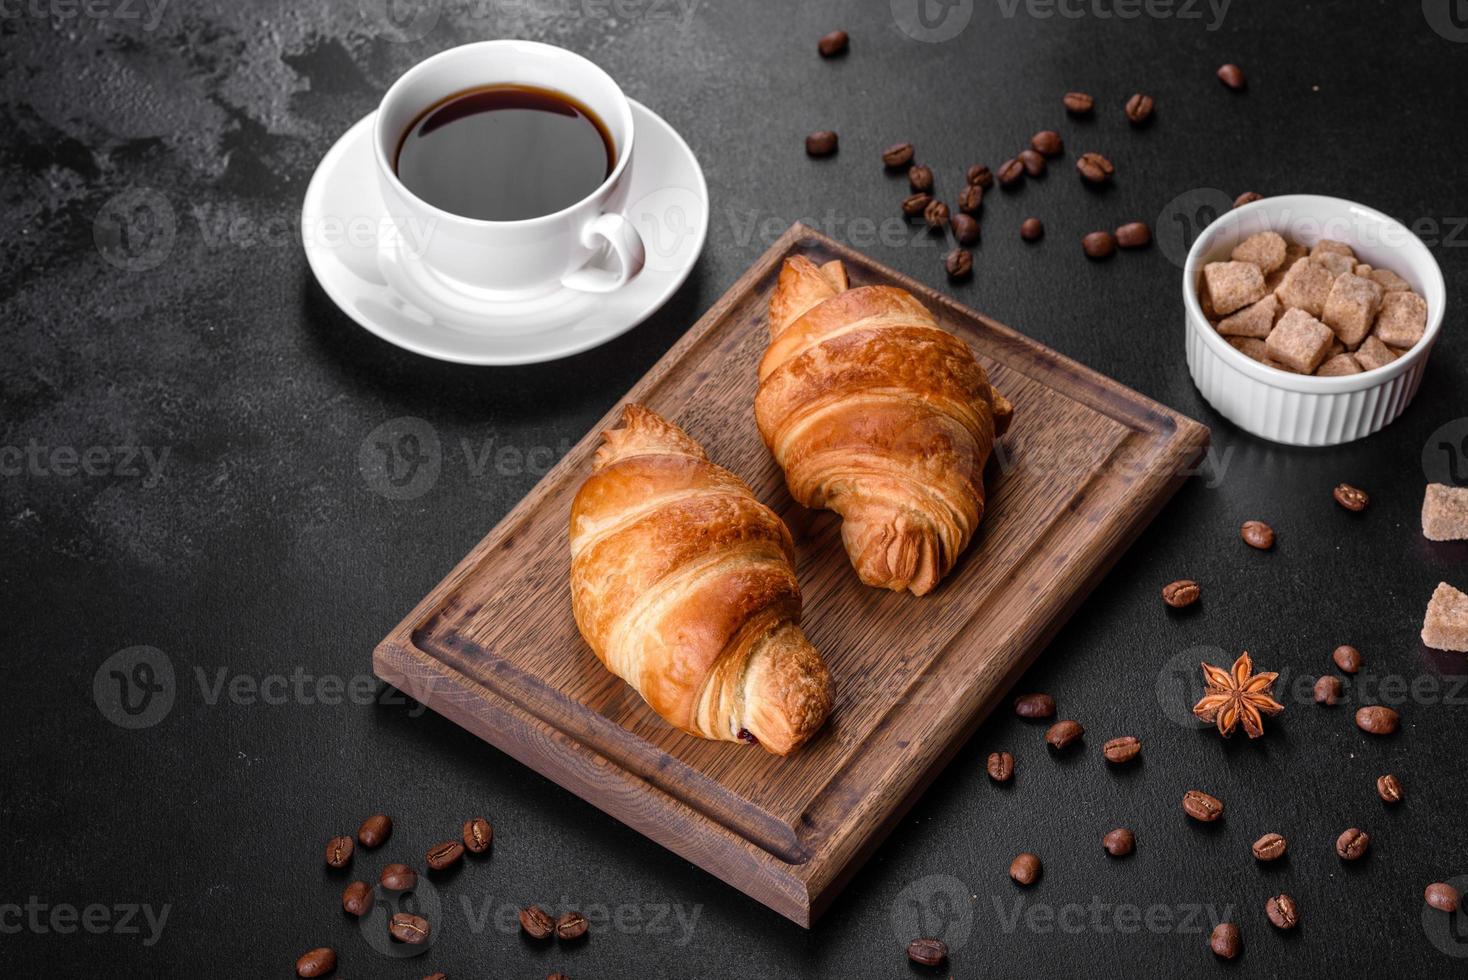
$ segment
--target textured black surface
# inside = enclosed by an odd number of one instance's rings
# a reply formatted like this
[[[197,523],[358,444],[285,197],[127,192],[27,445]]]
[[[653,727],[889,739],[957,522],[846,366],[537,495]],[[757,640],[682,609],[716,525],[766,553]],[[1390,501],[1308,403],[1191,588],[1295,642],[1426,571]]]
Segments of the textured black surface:
[[[1439,2],[1232,3],[1219,26],[1205,5],[976,0],[934,10],[946,41],[918,42],[897,27],[892,4],[494,2],[399,9],[413,39],[400,40],[379,2],[211,3],[88,7],[43,0],[4,11],[0,363],[6,707],[0,727],[0,956],[9,975],[278,976],[309,946],[338,946],[343,976],[643,977],[909,976],[901,946],[920,928],[953,939],[953,976],[1463,974],[1468,926],[1436,934],[1420,898],[1427,882],[1467,875],[1463,658],[1427,652],[1416,637],[1427,595],[1441,578],[1468,587],[1468,546],[1430,546],[1416,529],[1425,468],[1448,465],[1441,441],[1468,437],[1468,356],[1458,328],[1465,297],[1462,93],[1468,55]],[[793,219],[803,219],[938,287],[943,249],[921,234],[877,239],[906,187],[876,161],[885,144],[911,139],[950,196],[966,164],[997,164],[1044,126],[1061,130],[1068,149],[1048,178],[987,201],[974,281],[952,291],[971,305],[1211,426],[1222,469],[1190,482],[1063,631],[1021,686],[1050,691],[1091,733],[1078,756],[1050,758],[1037,727],[1001,713],[986,724],[812,932],[798,929],[447,723],[393,696],[333,699],[331,682],[367,684],[371,647]],[[313,164],[399,73],[424,56],[463,41],[500,36],[541,38],[589,55],[684,134],[704,164],[714,203],[708,246],[687,286],[652,320],[607,347],[563,362],[508,371],[439,365],[377,342],[335,309],[311,279],[294,226]],[[1182,364],[1178,270],[1163,247],[1090,264],[1077,244],[1083,232],[1137,218],[1171,226],[1168,201],[1207,202],[1209,189],[1338,193],[1423,225],[1448,278],[1449,320],[1416,403],[1388,431],[1343,449],[1293,451],[1246,437],[1202,404]],[[338,909],[344,876],[323,873],[323,842],[379,809],[399,821],[390,846],[356,858],[355,877],[421,854],[473,812],[495,821],[495,853],[440,884],[439,941],[408,963],[379,956]],[[1288,708],[1262,740],[1224,742],[1183,715],[1200,655],[1224,663],[1245,647],[1281,677]],[[139,644],[162,650],[176,674],[172,711],[139,731],[113,725],[94,700],[93,679],[111,655]],[[385,498],[359,472],[359,450],[381,424],[424,418],[442,447],[438,476],[413,500]],[[1375,740],[1308,700],[1309,683],[1345,640],[1364,650],[1366,682],[1402,704],[1402,733]],[[527,903],[620,911],[576,948],[527,946],[501,911]],[[132,903],[169,916],[157,940],[116,928],[64,933],[66,908]],[[112,243],[117,194],[141,191],[173,222]],[[1209,908],[1242,924],[1243,958],[1216,964],[1193,912]],[[1106,152],[1120,172],[1109,192],[1087,192],[1070,169],[1083,149]],[[1224,798],[1227,817],[1206,831],[1186,823],[1177,801],[1192,786]],[[29,445],[91,454],[93,476],[14,463]],[[1160,585],[1183,575],[1204,583],[1202,608],[1176,617],[1158,602]],[[1264,898],[1284,889],[1300,902],[1302,927],[1283,937],[1265,922]],[[1124,732],[1144,740],[1142,764],[1108,772],[1099,743]],[[1257,868],[1247,845],[1265,830],[1287,834],[1293,847],[1279,868]],[[1236,530],[1249,517],[1272,521],[1280,536],[1273,554],[1249,552]],[[1369,859],[1346,867],[1331,844],[1351,824],[1373,834]],[[1015,785],[997,790],[982,773],[986,752],[1003,747],[1019,759]],[[128,473],[120,445],[169,452],[158,479]],[[1021,892],[1004,873],[1021,849],[1045,859],[1041,882]],[[1136,829],[1138,853],[1120,862],[1104,856],[1099,837],[1116,824]],[[1154,125],[1133,132],[1120,108],[1139,89],[1157,97]],[[1341,478],[1373,492],[1370,511],[1347,515],[1329,497]],[[802,137],[818,127],[841,132],[838,156],[807,160]],[[1058,100],[1070,88],[1098,96],[1094,120],[1068,120]],[[823,62],[814,41],[836,25],[853,35],[848,56]],[[1402,778],[1408,801],[1388,811],[1372,785],[1388,769]],[[1229,93],[1212,76],[1224,60],[1245,66],[1248,92]],[[1043,244],[1023,246],[1015,229],[1031,213],[1048,224]]]

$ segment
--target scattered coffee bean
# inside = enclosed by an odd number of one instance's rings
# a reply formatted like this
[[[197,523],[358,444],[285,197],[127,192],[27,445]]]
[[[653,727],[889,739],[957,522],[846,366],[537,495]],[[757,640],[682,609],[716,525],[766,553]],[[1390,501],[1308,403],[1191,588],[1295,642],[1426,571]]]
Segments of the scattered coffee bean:
[[[1051,726],[1045,734],[1045,740],[1053,749],[1063,750],[1075,744],[1084,735],[1084,728],[1077,722],[1073,720],[1062,720]]]
[[[909,166],[912,162],[914,155],[914,148],[912,144],[904,142],[892,145],[882,152],[882,160],[885,166],[890,169],[900,169]]]
[[[944,201],[934,199],[928,203],[923,213],[924,220],[930,230],[935,231],[942,231],[948,223],[950,215],[950,210]]]
[[[1037,150],[1030,148],[1019,152],[1018,157],[1027,175],[1033,177],[1043,176],[1047,168],[1045,157]]]
[[[916,192],[930,192],[934,184],[934,177],[931,169],[925,165],[914,165],[908,169],[908,178],[911,189]]]
[[[1338,837],[1336,844],[1336,852],[1341,859],[1354,861],[1359,859],[1367,852],[1369,845],[1369,835],[1357,828],[1349,828]]]
[[[491,846],[493,838],[492,825],[482,817],[475,817],[465,822],[462,832],[462,839],[467,851],[476,854],[484,853]]]
[[[989,166],[978,164],[974,164],[967,169],[965,177],[967,184],[985,189],[992,186],[994,178]]]
[[[383,868],[379,880],[382,886],[391,891],[410,891],[417,885],[417,873],[409,866],[399,863],[392,863]]]
[[[342,896],[342,909],[349,914],[359,917],[366,914],[370,909],[373,903],[374,895],[372,888],[364,881],[353,881],[345,889]]]
[[[1349,674],[1356,674],[1361,668],[1361,655],[1358,649],[1350,645],[1340,645],[1333,651],[1332,658],[1337,667],[1343,672]]]
[[[1101,184],[1109,181],[1115,172],[1114,165],[1105,157],[1095,152],[1088,152],[1081,155],[1076,164],[1078,171],[1083,179],[1094,184]]]
[[[1340,678],[1330,675],[1320,676],[1314,686],[1314,699],[1317,704],[1328,706],[1337,704],[1342,697],[1343,687]]]
[[[1115,764],[1120,764],[1128,762],[1136,758],[1141,750],[1141,743],[1135,736],[1122,736],[1108,741],[1104,744],[1102,750],[1104,758],[1109,762]]]
[[[988,756],[986,767],[987,772],[991,780],[1000,783],[1008,782],[1013,776],[1015,767],[1015,760],[1012,754],[1008,752],[994,752]]]
[[[571,980],[568,976],[559,972],[554,972],[547,975],[546,980]]]
[[[457,863],[463,856],[465,852],[465,846],[460,841],[446,841],[435,845],[428,850],[426,856],[426,862],[432,870],[443,870]]]
[[[339,835],[328,841],[325,850],[325,858],[326,864],[334,868],[342,868],[349,864],[353,853],[354,845],[352,837],[344,835]]]
[[[1022,239],[1028,242],[1034,242],[1040,240],[1044,234],[1044,227],[1042,222],[1037,218],[1031,217],[1026,219],[1021,225],[1020,232]]]
[[[1029,719],[1038,719],[1054,717],[1056,710],[1055,700],[1049,695],[1042,693],[1031,693],[1017,697],[1014,702],[1014,711],[1016,715]]]
[[[907,947],[907,956],[912,962],[925,966],[939,966],[947,960],[947,948],[944,942],[938,939],[930,938],[918,938],[910,942]]]
[[[928,193],[915,193],[904,199],[901,206],[905,217],[914,218],[922,216],[933,199]]]
[[[1403,799],[1403,788],[1397,777],[1392,774],[1386,774],[1379,777],[1376,782],[1377,791],[1381,799],[1388,804],[1397,804]]]
[[[543,940],[550,937],[555,929],[556,922],[547,912],[537,905],[532,905],[519,911],[519,920],[522,930],[530,937],[537,940]]]
[[[405,944],[416,945],[424,943],[429,937],[431,930],[429,922],[424,917],[404,912],[400,912],[393,915],[389,923],[389,931],[392,937]]]
[[[1036,855],[1026,852],[1015,857],[1010,866],[1009,875],[1018,884],[1026,886],[1033,884],[1039,876],[1041,869],[1041,862]]]
[[[1298,923],[1298,911],[1295,901],[1288,895],[1283,893],[1266,900],[1265,906],[1266,914],[1272,925],[1282,930],[1287,930],[1295,927]]]
[[[968,184],[959,192],[958,203],[960,211],[975,216],[980,210],[983,202],[984,188],[975,184]]]
[[[426,976],[422,980],[447,980],[447,974],[442,972],[437,972]]]
[[[1237,196],[1232,207],[1237,208],[1256,201],[1261,200],[1263,196],[1254,191],[1247,191]]]
[[[955,240],[962,245],[972,245],[978,242],[980,237],[980,226],[978,221],[966,213],[960,213],[952,216],[950,220],[950,226]]]
[[[589,927],[588,919],[578,911],[567,911],[558,917],[555,924],[555,931],[558,938],[563,941],[573,941],[581,938],[586,935]]]
[[[1094,98],[1088,94],[1080,92],[1067,92],[1063,98],[1063,103],[1067,111],[1074,115],[1087,115],[1094,109]]]
[[[1366,492],[1346,483],[1342,483],[1335,487],[1332,494],[1337,503],[1342,507],[1353,512],[1361,512],[1369,505],[1369,497]]]
[[[1125,105],[1125,113],[1129,121],[1134,125],[1142,125],[1150,119],[1154,112],[1155,102],[1153,98],[1144,94],[1138,93],[1130,97]]]
[[[1253,855],[1257,860],[1264,862],[1271,862],[1283,857],[1287,850],[1287,840],[1282,835],[1275,833],[1267,833],[1254,842],[1251,847]]]
[[[1245,86],[1245,79],[1242,71],[1237,65],[1229,63],[1222,66],[1217,70],[1217,76],[1224,85],[1234,90],[1242,90]]]
[[[1192,605],[1200,599],[1201,591],[1197,583],[1191,580],[1179,580],[1164,586],[1162,593],[1162,598],[1167,605],[1174,608],[1184,608]]]
[[[1241,938],[1238,926],[1233,923],[1219,923],[1213,930],[1210,936],[1210,948],[1215,955],[1223,959],[1232,960],[1238,956],[1241,945]]]
[[[299,977],[310,978],[326,976],[335,970],[337,963],[337,956],[335,950],[329,947],[320,947],[311,950],[299,957],[296,963],[296,972]]]
[[[1183,797],[1182,806],[1186,814],[1190,817],[1201,822],[1214,822],[1222,816],[1224,806],[1221,801],[1205,793],[1195,790],[1188,790]]]
[[[817,43],[820,56],[830,58],[843,53],[847,50],[849,42],[849,35],[843,30],[835,30],[822,36]]]
[[[384,814],[376,814],[367,818],[358,830],[357,837],[362,846],[371,849],[375,848],[386,842],[392,831],[392,820]]]
[[[955,280],[966,279],[972,275],[972,255],[967,249],[959,248],[950,252],[945,259],[945,269],[949,278]]]
[[[998,182],[1003,187],[1010,188],[1016,185],[1024,175],[1025,171],[1023,162],[1017,158],[1011,158],[1000,165],[997,175]]]
[[[1115,239],[1110,232],[1102,231],[1096,231],[1086,235],[1083,239],[1083,250],[1090,259],[1105,259],[1114,253],[1116,245]]]
[[[1103,847],[1111,857],[1122,857],[1131,854],[1135,847],[1135,838],[1133,832],[1125,828],[1117,828],[1108,832],[1103,838]]]
[[[838,148],[838,135],[833,131],[826,130],[814,132],[807,136],[805,142],[805,148],[808,155],[812,157],[824,157],[835,153]]]
[[[1359,708],[1356,713],[1355,718],[1357,726],[1368,733],[1375,735],[1388,735],[1394,733],[1397,729],[1399,721],[1399,715],[1395,710],[1384,706],[1372,705]]]
[[[1057,157],[1063,152],[1063,140],[1057,132],[1049,130],[1037,132],[1032,138],[1030,142],[1032,148],[1047,157]]]
[[[1269,550],[1273,547],[1275,538],[1273,529],[1266,523],[1255,520],[1245,521],[1241,528],[1241,537],[1246,544],[1258,550]]]
[[[1459,908],[1461,897],[1459,890],[1448,884],[1439,882],[1428,885],[1424,892],[1424,899],[1429,906],[1440,911],[1451,913]]]
[[[1137,248],[1144,247],[1150,243],[1152,238],[1149,226],[1143,222],[1131,222],[1116,228],[1115,235],[1118,246],[1125,248]]]

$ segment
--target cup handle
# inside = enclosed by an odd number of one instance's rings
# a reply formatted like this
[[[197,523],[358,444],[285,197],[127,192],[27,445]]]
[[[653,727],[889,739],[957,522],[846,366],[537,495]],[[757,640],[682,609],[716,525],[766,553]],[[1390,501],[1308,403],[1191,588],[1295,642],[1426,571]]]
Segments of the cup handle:
[[[594,249],[600,244],[599,239],[606,241],[618,258],[619,271],[588,268],[584,266],[569,273],[561,279],[563,286],[576,290],[595,293],[607,293],[621,288],[641,271],[645,263],[645,246],[638,231],[622,214],[609,212],[600,215],[586,227],[582,235],[582,245]]]

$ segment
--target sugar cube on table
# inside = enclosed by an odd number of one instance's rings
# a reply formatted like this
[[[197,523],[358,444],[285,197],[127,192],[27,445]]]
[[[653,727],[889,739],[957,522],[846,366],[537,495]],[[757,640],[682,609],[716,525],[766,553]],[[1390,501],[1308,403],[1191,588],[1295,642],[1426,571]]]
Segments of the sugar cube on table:
[[[1384,292],[1404,291],[1410,289],[1410,284],[1400,276],[1390,270],[1379,268],[1370,268],[1367,275],[1383,287]]]
[[[1446,583],[1440,583],[1432,595],[1426,612],[1421,638],[1426,645],[1435,649],[1468,653],[1468,596]]]
[[[1232,261],[1206,264],[1203,271],[1205,287],[1213,308],[1218,314],[1227,315],[1260,300],[1265,294],[1263,272],[1253,263]]]
[[[1368,371],[1389,364],[1396,359],[1398,355],[1379,340],[1376,335],[1372,333],[1353,354],[1362,369]]]
[[[1331,251],[1316,251],[1311,254],[1310,258],[1312,262],[1327,269],[1332,276],[1338,276],[1352,271],[1356,263],[1353,256]]]
[[[1300,309],[1291,309],[1281,318],[1272,331],[1266,341],[1269,356],[1291,370],[1303,374],[1311,374],[1325,358],[1334,335],[1324,323]]]
[[[1279,310],[1279,300],[1273,295],[1266,295],[1263,299],[1221,320],[1217,326],[1218,332],[1225,336],[1235,336],[1261,338],[1266,338],[1272,330]]]
[[[1363,371],[1355,359],[1349,353],[1340,353],[1327,359],[1316,371],[1315,375],[1320,377],[1341,376],[1356,374]]]
[[[1336,278],[1326,301],[1321,319],[1335,334],[1347,348],[1356,348],[1370,332],[1383,300],[1383,291],[1375,281],[1346,272]]]
[[[1458,487],[1441,484],[1429,484],[1426,489],[1422,513],[1423,536],[1434,541],[1468,540],[1468,487]]]
[[[1427,320],[1427,305],[1425,300],[1414,292],[1392,291],[1383,297],[1380,313],[1376,321],[1375,334],[1384,344],[1401,349],[1410,348],[1423,338]]]
[[[1266,274],[1274,271],[1284,264],[1286,257],[1287,244],[1284,238],[1277,233],[1271,231],[1256,234],[1249,237],[1236,246],[1231,254],[1231,258],[1235,261],[1249,262],[1256,265]]]
[[[1328,270],[1307,258],[1300,258],[1290,267],[1275,292],[1281,303],[1288,308],[1298,308],[1315,318],[1321,315],[1333,284],[1334,278]]]

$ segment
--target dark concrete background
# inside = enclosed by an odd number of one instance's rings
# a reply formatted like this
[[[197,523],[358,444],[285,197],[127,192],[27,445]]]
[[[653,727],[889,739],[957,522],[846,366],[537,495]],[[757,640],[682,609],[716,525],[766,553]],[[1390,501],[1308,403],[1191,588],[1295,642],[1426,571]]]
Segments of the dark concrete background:
[[[1468,265],[1461,106],[1468,49],[1444,2],[1233,2],[1220,20],[1202,4],[1062,3],[980,0],[933,8],[940,38],[923,42],[898,27],[912,3],[510,2],[408,6],[342,2],[142,4],[20,0],[1,11],[0,363],[6,706],[0,726],[0,955],[12,975],[282,976],[309,946],[338,946],[342,976],[665,977],[906,977],[902,945],[919,928],[951,939],[953,976],[1462,974],[1468,923],[1422,915],[1425,884],[1468,874],[1462,752],[1468,697],[1463,658],[1426,651],[1416,637],[1426,599],[1439,579],[1468,587],[1468,545],[1429,546],[1416,526],[1425,476],[1449,474],[1446,442],[1468,438],[1468,349],[1458,334]],[[802,931],[459,730],[369,681],[371,647],[788,225],[801,218],[1212,427],[1219,469],[1189,483],[1058,637],[1021,686],[1050,692],[1094,734],[1079,757],[1053,761],[1035,727],[1001,713],[986,724],[814,930]],[[539,367],[482,370],[435,363],[379,343],[335,309],[311,279],[294,224],[317,159],[409,65],[450,45],[503,35],[549,40],[590,56],[686,136],[705,168],[714,204],[707,247],[686,287],[650,321],[598,351]],[[1141,218],[1181,242],[1180,218],[1244,190],[1341,194],[1418,226],[1445,268],[1450,314],[1421,392],[1403,419],[1362,443],[1323,451],[1281,448],[1243,435],[1202,404],[1183,367],[1178,272],[1171,245],[1093,265],[1078,248],[1083,232]],[[356,876],[420,854],[474,812],[496,824],[494,857],[438,884],[440,938],[421,959],[382,957],[338,910],[343,878],[321,868],[323,841],[381,809],[399,820],[391,846],[356,860]],[[967,163],[998,163],[1040,127],[1059,128],[1069,147],[1048,178],[987,202],[973,283],[947,287],[938,245],[919,233],[873,242],[866,223],[890,219],[906,187],[877,164],[883,145],[911,139],[949,196]],[[1245,647],[1280,679],[1288,709],[1259,742],[1223,741],[1184,715],[1200,656],[1224,663]],[[441,443],[439,475],[413,500],[387,499],[359,472],[358,451],[380,425],[423,418]],[[1374,740],[1308,699],[1309,686],[1338,642],[1355,642],[1367,657],[1359,692],[1402,708],[1402,733]],[[584,946],[530,948],[499,913],[532,901],[609,913]],[[149,646],[156,697],[136,719],[114,709],[112,669],[133,679],[134,646]],[[1194,785],[1226,799],[1227,818],[1208,832],[1186,823],[1177,800]],[[1232,966],[1215,963],[1205,944],[1209,914],[1241,923],[1246,951]],[[1091,147],[1117,162],[1115,188],[1092,194],[1070,172],[1075,152]],[[1146,761],[1124,774],[1105,770],[1098,743],[1123,731],[1142,737]],[[1166,615],[1157,589],[1182,575],[1201,580],[1207,596],[1194,616]],[[1263,899],[1284,889],[1300,902],[1302,927],[1280,936],[1264,920]],[[1019,758],[1016,785],[999,791],[982,774],[985,754],[1002,746]],[[1281,867],[1256,867],[1247,844],[1269,829],[1293,841]],[[1345,867],[1331,844],[1351,824],[1374,835],[1369,859]],[[1100,834],[1123,823],[1138,832],[1138,854],[1118,863],[1101,853]],[[1020,892],[1004,873],[1020,849],[1045,859],[1040,884]],[[1120,107],[1135,90],[1157,97],[1155,125],[1132,132]],[[1236,536],[1249,517],[1275,524],[1278,549],[1254,554]],[[1373,493],[1370,511],[1347,515],[1329,497],[1342,478]],[[843,136],[837,158],[807,160],[803,135],[828,126]],[[838,25],[854,38],[847,58],[822,62],[814,41]],[[1099,98],[1094,120],[1068,120],[1058,100],[1070,88]],[[1408,801],[1388,811],[1372,785],[1388,769],[1403,779]],[[1229,93],[1212,76],[1224,60],[1244,65],[1249,91]],[[1049,225],[1044,243],[1026,248],[1015,229],[1031,213]],[[96,475],[56,473],[87,452]],[[153,936],[140,906],[167,920]],[[161,468],[127,459],[144,446]],[[33,444],[40,464],[12,465]]]

